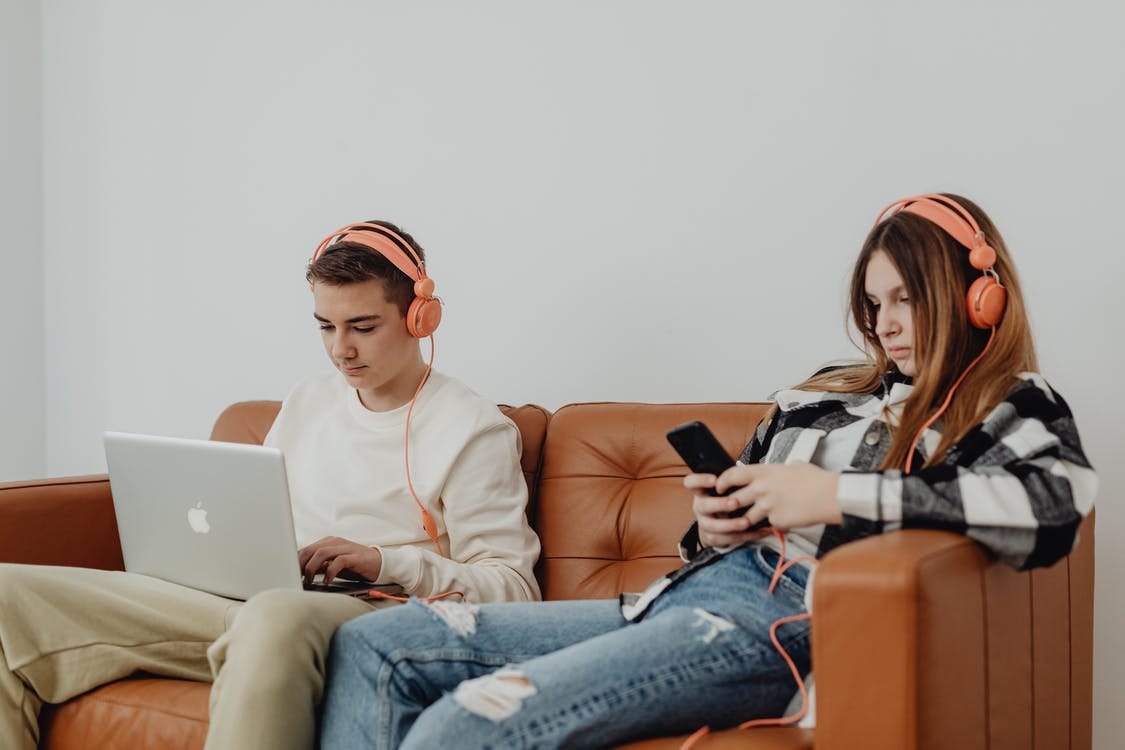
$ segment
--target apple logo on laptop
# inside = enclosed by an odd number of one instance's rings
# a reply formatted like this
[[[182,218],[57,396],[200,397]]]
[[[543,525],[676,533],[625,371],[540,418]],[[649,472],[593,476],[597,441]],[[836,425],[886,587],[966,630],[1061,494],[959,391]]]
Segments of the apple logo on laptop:
[[[187,515],[189,524],[194,532],[200,534],[207,534],[210,530],[210,525],[207,519],[207,511],[202,506],[202,502],[198,502],[196,506],[189,509]]]

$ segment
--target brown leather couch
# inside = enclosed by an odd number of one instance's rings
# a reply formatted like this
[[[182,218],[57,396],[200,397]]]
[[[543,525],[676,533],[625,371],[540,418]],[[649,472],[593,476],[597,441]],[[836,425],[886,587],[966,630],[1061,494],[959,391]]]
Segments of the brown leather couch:
[[[1081,544],[1067,559],[1049,569],[1020,573],[998,563],[967,538],[944,532],[913,530],[882,535],[844,546],[825,557],[817,571],[812,642],[817,688],[817,729],[779,728],[717,732],[701,740],[697,748],[856,750],[968,750],[1089,749],[1091,745],[1093,569],[1093,518],[1084,525]],[[690,419],[704,419],[733,453],[746,443],[766,405],[751,403],[661,405],[601,403],[568,405],[552,415],[537,406],[504,407],[524,434],[523,466],[533,495],[528,515],[544,542],[538,573],[546,599],[610,598],[625,590],[637,590],[676,565],[675,542],[691,520],[690,503],[680,483],[685,469],[662,437],[668,428]],[[208,685],[136,675],[44,711],[42,747],[52,750],[202,748],[207,720]],[[0,484],[0,560],[120,569],[122,564],[108,481],[102,476]],[[278,402],[244,402],[228,408],[216,422],[212,439],[260,443],[276,413]],[[655,750],[678,748],[683,737],[634,742],[629,748]]]

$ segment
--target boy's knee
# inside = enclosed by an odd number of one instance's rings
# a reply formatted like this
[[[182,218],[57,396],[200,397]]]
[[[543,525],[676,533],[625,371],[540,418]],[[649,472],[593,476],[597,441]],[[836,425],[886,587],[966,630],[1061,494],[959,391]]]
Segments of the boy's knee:
[[[258,681],[268,681],[268,674],[289,675],[303,665],[320,663],[331,639],[333,628],[325,626],[318,615],[315,598],[298,591],[270,590],[254,596],[239,609],[229,630],[208,649],[208,656],[214,673],[227,669],[229,663],[236,662],[244,668],[254,669]]]
[[[249,600],[238,610],[230,632],[241,640],[270,648],[286,644],[295,645],[295,639],[315,628],[316,614],[315,602],[299,591],[271,590],[260,593]]]

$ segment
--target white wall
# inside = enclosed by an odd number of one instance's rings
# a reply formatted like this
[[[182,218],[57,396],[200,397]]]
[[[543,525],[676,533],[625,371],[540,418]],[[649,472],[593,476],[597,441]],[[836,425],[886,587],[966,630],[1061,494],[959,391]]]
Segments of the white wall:
[[[283,1],[264,3],[44,0],[48,470],[56,474],[101,470],[100,432],[107,428],[203,436],[223,405],[245,398],[280,398],[297,378],[322,366],[302,264],[323,233],[347,221],[383,216],[398,221],[425,245],[447,310],[438,338],[440,366],[494,399],[557,406],[573,400],[756,400],[849,350],[843,334],[843,290],[849,265],[877,210],[894,198],[935,189],[966,193],[991,211],[1021,266],[1045,373],[1070,401],[1105,487],[1099,509],[1096,743],[1106,749],[1125,733],[1119,698],[1125,690],[1125,591],[1113,582],[1125,563],[1125,478],[1116,451],[1125,413],[1118,387],[1122,260],[1118,214],[1124,202],[1121,3],[1080,0],[1054,9],[1023,2],[913,4],[884,0],[838,3],[658,2],[639,0],[606,3]]]
[[[36,0],[0,0],[0,272],[3,280],[0,284],[0,482],[44,476],[46,468],[44,357],[43,215],[42,110],[42,28],[39,4]]]

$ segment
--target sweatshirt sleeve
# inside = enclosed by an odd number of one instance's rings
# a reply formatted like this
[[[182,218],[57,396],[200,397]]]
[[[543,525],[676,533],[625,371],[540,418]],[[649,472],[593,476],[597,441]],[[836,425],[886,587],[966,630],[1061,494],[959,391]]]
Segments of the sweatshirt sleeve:
[[[897,470],[843,473],[837,489],[845,530],[867,533],[914,527],[937,528],[960,532],[980,542],[1008,564],[1020,569],[1051,565],[1069,553],[1076,542],[1079,524],[1092,508],[1099,482],[1084,454],[1071,412],[1063,399],[1038,376],[1031,376],[951,449],[948,461],[906,475]]]
[[[398,583],[408,594],[423,597],[454,590],[463,592],[467,601],[479,602],[539,600],[541,594],[532,570],[540,552],[539,540],[525,518],[528,492],[519,461],[520,441],[518,429],[509,420],[489,427],[471,438],[455,460],[442,491],[443,512],[438,522],[448,539],[447,558],[416,545],[382,549],[383,567],[377,583]]]

